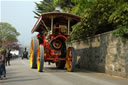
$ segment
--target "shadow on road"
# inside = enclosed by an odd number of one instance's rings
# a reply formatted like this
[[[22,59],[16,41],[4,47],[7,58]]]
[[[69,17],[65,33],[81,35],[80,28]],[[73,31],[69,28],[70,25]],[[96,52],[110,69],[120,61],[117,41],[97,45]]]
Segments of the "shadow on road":
[[[58,69],[55,67],[44,67],[44,72],[67,72],[66,68],[62,69]]]
[[[57,72],[55,73],[60,72],[62,73],[63,72],[68,72],[66,68],[62,69],[58,69],[54,66],[55,67],[51,66],[52,67],[48,66],[50,67],[44,67],[44,72]],[[75,73],[97,73],[99,72],[95,72],[83,69],[76,68],[74,72]],[[43,72],[42,71],[42,73],[43,73]]]
[[[35,81],[41,78],[37,77],[29,76],[10,76],[12,77],[8,77],[5,79],[6,80],[0,81],[0,83],[8,83],[13,82],[14,83],[23,82],[34,81],[35,79]]]

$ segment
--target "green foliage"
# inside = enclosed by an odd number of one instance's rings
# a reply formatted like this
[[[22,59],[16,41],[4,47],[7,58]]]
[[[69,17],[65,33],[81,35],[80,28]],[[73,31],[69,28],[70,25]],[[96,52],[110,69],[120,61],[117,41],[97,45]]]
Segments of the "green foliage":
[[[92,36],[99,33],[105,32],[109,30],[111,29],[109,28],[113,29],[109,23],[108,24],[108,19],[111,14],[112,9],[111,9],[113,6],[113,2],[105,0],[98,0],[100,1],[92,0],[81,0],[84,1],[80,3],[72,9],[72,13],[75,13],[77,15],[83,16],[82,17],[82,22],[79,23],[72,28],[76,30],[72,33],[71,38],[73,40],[84,39],[90,36]],[[75,11],[74,10],[76,7],[78,11],[73,12]]]
[[[36,7],[35,11],[32,11],[36,14],[35,18],[38,18],[42,13],[51,12],[55,10],[55,7],[53,3],[54,3],[53,0],[43,0],[38,3],[35,2],[36,6]]]
[[[116,36],[123,37],[128,37],[127,34],[128,36],[128,1],[126,0],[79,0],[73,0],[76,1],[77,5],[73,7],[71,13],[78,15],[82,17],[82,22],[79,23],[72,28],[75,29],[71,36],[72,41],[73,40],[84,39],[87,37],[88,37],[101,33],[113,30],[116,30],[112,33]]]
[[[121,24],[117,26],[117,29],[112,33],[117,37],[119,37],[128,38],[128,22]]]
[[[75,2],[74,4],[73,0],[54,0],[54,3],[55,7],[60,7],[63,11],[68,12],[70,12],[73,6],[75,6]]]
[[[128,2],[126,3],[121,3],[117,8],[112,14],[109,18],[108,22],[109,20],[109,24],[110,22],[113,26],[114,27],[117,29],[113,32],[114,35],[118,37],[122,37],[127,38],[128,36]]]
[[[82,16],[83,17],[85,13],[89,10],[90,10],[90,9],[93,5],[95,1],[96,0],[74,0],[72,1],[76,4],[74,5],[76,6],[72,7],[71,13],[75,14],[79,16]]]
[[[20,32],[15,31],[17,30],[9,24],[7,23],[0,22],[0,44],[4,41],[12,42],[16,42],[17,40],[17,36],[21,35],[18,33]]]

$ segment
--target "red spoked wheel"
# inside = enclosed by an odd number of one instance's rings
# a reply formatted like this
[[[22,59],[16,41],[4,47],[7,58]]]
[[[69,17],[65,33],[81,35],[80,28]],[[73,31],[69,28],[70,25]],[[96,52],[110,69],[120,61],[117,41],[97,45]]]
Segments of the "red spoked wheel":
[[[74,48],[73,47],[69,47],[66,54],[66,65],[67,71],[72,72],[75,70],[76,60],[77,62],[77,56]]]

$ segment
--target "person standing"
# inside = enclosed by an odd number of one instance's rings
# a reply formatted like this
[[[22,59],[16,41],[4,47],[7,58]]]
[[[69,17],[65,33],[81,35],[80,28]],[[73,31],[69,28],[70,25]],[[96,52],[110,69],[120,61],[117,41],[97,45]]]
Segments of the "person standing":
[[[11,52],[10,54],[11,50],[8,50],[6,57],[6,65],[9,64],[7,65],[11,65],[10,62],[11,56]]]
[[[3,79],[3,77],[6,78],[6,74],[5,61],[5,56],[6,52],[5,54],[6,51],[4,50],[0,50],[0,79]]]

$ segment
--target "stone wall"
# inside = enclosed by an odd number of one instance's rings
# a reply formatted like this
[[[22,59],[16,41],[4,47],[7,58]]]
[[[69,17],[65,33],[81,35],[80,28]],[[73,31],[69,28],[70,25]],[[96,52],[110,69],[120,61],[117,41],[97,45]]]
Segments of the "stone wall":
[[[73,46],[75,48],[78,55],[78,62],[77,62],[79,67],[94,71],[103,72],[110,74],[124,77],[128,77],[128,41],[127,39],[123,39],[118,37],[118,38],[112,35],[112,32],[108,32],[98,35],[94,36],[96,37],[91,37],[83,41],[76,41],[72,42],[71,46]]]

